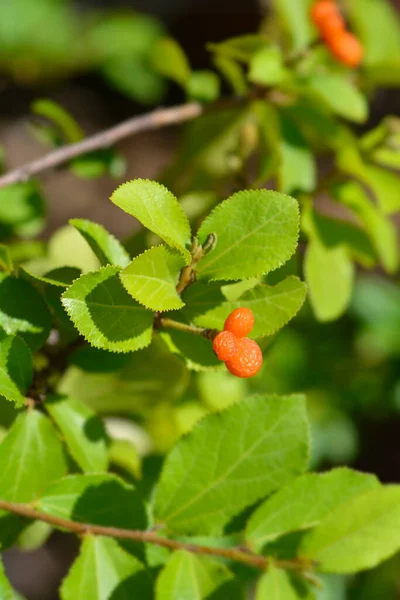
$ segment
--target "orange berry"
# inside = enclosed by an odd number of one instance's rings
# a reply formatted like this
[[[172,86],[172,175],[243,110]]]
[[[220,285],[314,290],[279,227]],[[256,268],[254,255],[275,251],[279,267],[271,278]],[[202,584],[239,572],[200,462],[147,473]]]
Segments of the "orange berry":
[[[254,376],[261,368],[263,360],[261,349],[255,341],[248,338],[242,338],[238,340],[238,350],[234,357],[226,361],[226,366],[230,373],[241,378],[248,378]]]
[[[254,325],[254,317],[253,313],[250,309],[243,307],[234,310],[227,318],[224,325],[224,330],[229,331],[239,338],[245,337],[249,334],[252,329]]]
[[[219,360],[226,361],[234,357],[238,350],[238,340],[234,334],[229,331],[225,331],[218,333],[216,337],[214,338],[212,347]]]
[[[324,23],[338,14],[338,9],[336,5],[333,0],[318,0],[313,6],[311,10],[311,16],[314,23],[318,28]]]
[[[332,38],[329,42],[329,47],[333,55],[341,62],[351,67],[356,67],[361,63],[363,56],[363,47],[357,38],[352,34],[346,31],[344,31]]]
[[[324,40],[328,41],[344,32],[346,27],[345,22],[342,16],[338,12],[325,21],[321,22],[319,27],[321,36]]]

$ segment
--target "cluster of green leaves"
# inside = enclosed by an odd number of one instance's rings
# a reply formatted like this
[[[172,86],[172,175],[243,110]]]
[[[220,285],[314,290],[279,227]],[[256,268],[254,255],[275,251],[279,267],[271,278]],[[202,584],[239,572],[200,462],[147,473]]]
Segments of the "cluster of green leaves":
[[[301,577],[281,569],[293,560],[305,565],[314,561],[320,573],[352,573],[375,566],[400,549],[400,538],[394,534],[400,521],[399,485],[382,486],[374,476],[341,468],[322,474],[303,474],[308,461],[309,437],[304,398],[300,396],[253,396],[219,413],[205,417],[193,431],[178,442],[167,457],[155,489],[149,496],[138,486],[106,473],[108,440],[98,418],[80,403],[59,395],[53,395],[44,402],[44,413],[30,409],[18,417],[0,444],[0,494],[3,499],[21,503],[32,503],[41,513],[78,522],[143,531],[152,524],[161,527],[160,535],[179,541],[227,549],[246,544],[249,550],[273,557],[267,572],[258,576],[256,571],[249,571],[245,578],[235,562],[194,554],[186,549],[157,552],[137,541],[121,540],[90,534],[85,536],[78,556],[60,587],[61,599],[118,598],[128,594],[165,599],[223,597],[231,587],[239,598],[245,598],[246,587],[256,585],[256,598],[318,598],[318,592]],[[0,540],[4,550],[27,528],[27,522],[3,512]],[[67,476],[66,451],[76,462],[77,470]],[[8,590],[6,576],[1,573],[1,585]]]

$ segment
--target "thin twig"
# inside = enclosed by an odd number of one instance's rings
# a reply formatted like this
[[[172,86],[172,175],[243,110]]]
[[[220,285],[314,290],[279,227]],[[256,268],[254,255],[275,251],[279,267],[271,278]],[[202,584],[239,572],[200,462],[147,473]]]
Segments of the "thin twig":
[[[182,123],[200,116],[204,110],[200,103],[194,102],[188,104],[165,108],[157,109],[153,111],[127,120],[111,128],[84,139],[77,143],[66,145],[49,153],[42,157],[5,174],[0,177],[0,188],[26,180],[31,177],[65,163],[78,156],[97,150],[110,147],[119,141],[142,131],[157,129],[169,125]]]
[[[160,317],[156,323],[156,327],[161,328],[171,328],[180,331],[200,336],[204,338],[212,341],[219,332],[215,329],[204,328],[198,327],[181,322],[166,318]]]
[[[72,532],[79,535],[98,535],[120,539],[127,539],[152,544],[174,550],[185,550],[196,554],[213,556],[241,563],[263,571],[267,570],[271,559],[254,553],[248,549],[244,550],[240,548],[220,548],[190,543],[171,539],[160,536],[153,530],[132,530],[77,522],[37,511],[32,505],[21,504],[0,500],[0,510],[4,510],[24,518],[42,521],[55,527]],[[302,573],[304,570],[304,576],[308,579],[310,575],[306,570],[314,566],[312,562],[306,559],[299,558],[291,560],[273,560],[275,566]]]

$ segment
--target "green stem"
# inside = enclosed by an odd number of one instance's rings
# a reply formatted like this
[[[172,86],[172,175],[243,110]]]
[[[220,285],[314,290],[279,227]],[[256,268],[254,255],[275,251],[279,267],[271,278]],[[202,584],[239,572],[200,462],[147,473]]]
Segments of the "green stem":
[[[165,328],[171,328],[180,331],[200,336],[210,340],[214,339],[218,332],[217,330],[202,328],[190,325],[167,318],[160,318],[158,321],[158,326]]]

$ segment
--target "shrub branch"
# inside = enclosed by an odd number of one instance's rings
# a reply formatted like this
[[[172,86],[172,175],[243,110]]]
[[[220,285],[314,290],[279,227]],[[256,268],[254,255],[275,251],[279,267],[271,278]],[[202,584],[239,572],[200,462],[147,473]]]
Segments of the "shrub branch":
[[[119,124],[76,143],[66,145],[49,153],[44,156],[7,173],[0,177],[0,188],[26,180],[38,174],[61,165],[83,154],[113,146],[118,141],[143,131],[156,129],[166,126],[180,123],[194,119],[202,114],[205,108],[199,103],[193,102],[188,104],[165,108],[157,109],[151,112],[131,118]]]
[[[174,550],[185,550],[195,554],[212,556],[225,559],[244,564],[263,571],[267,570],[271,560],[267,557],[256,554],[247,549],[235,548],[218,548],[184,542],[175,540],[160,536],[154,531],[131,530],[77,522],[39,512],[30,505],[9,502],[0,499],[0,509],[25,518],[42,521],[58,528],[66,530],[79,535],[98,535],[120,539],[128,539],[140,542],[152,544]],[[313,566],[310,561],[298,559],[278,561],[274,559],[274,564],[278,567],[300,572],[306,578],[312,580],[307,571]]]

